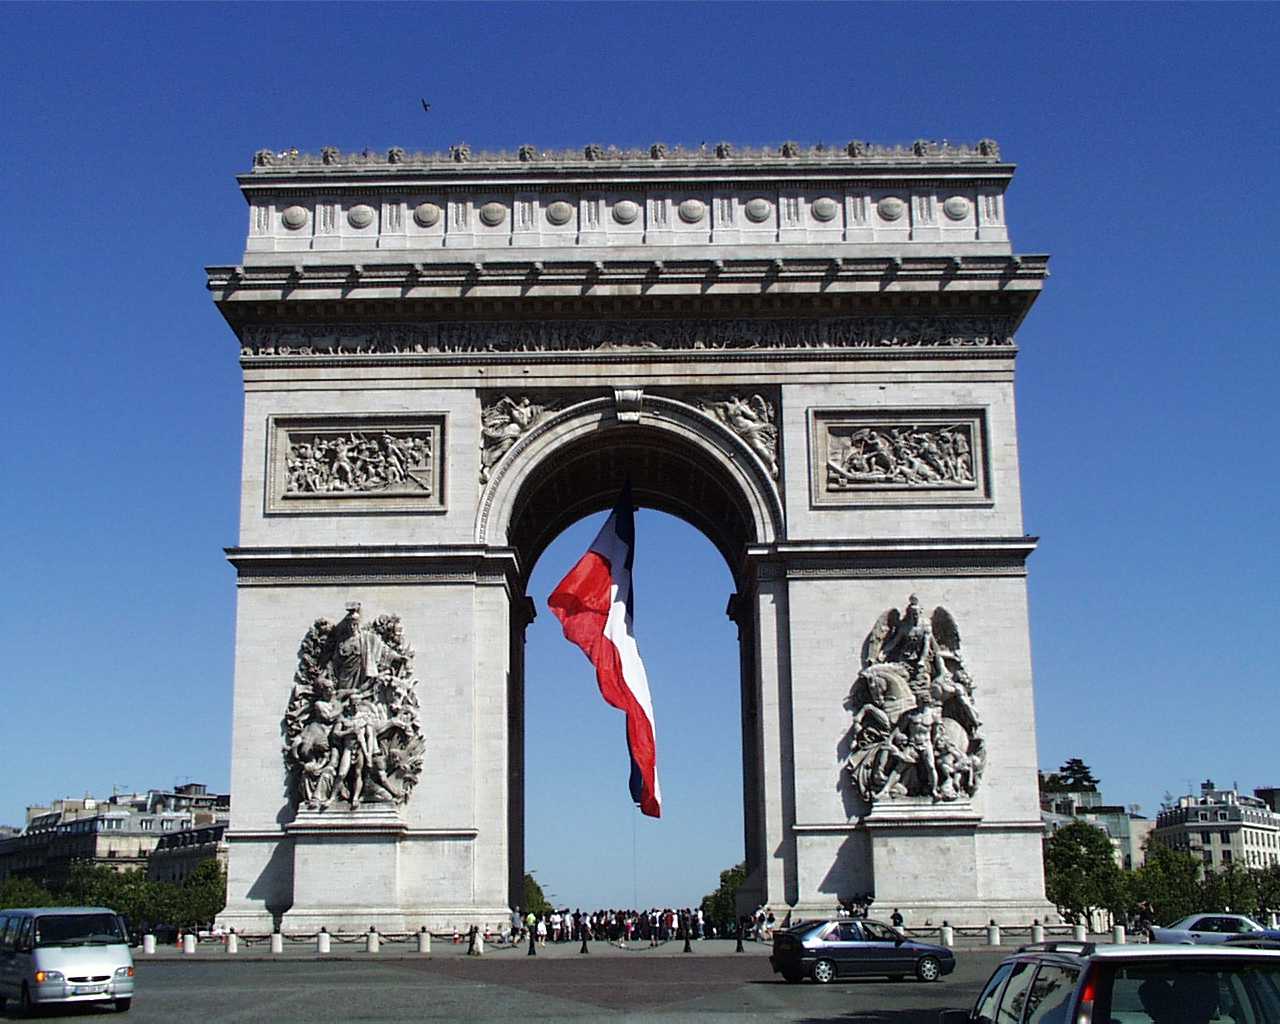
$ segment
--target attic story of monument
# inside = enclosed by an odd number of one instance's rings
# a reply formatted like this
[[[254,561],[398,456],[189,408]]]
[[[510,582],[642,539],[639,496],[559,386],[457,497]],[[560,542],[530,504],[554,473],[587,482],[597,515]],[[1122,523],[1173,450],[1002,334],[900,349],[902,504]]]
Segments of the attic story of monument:
[[[240,537],[228,553],[239,578],[228,906],[222,922],[241,931],[406,930],[500,923],[524,895],[524,632],[533,615],[527,576],[543,549],[570,523],[611,506],[628,478],[637,504],[687,519],[726,557],[736,588],[728,606],[741,638],[745,907],[768,905],[776,915],[823,913],[865,896],[953,924],[1045,917],[1024,563],[1035,546],[1022,527],[1014,398],[1016,333],[1047,276],[1047,257],[1012,254],[1003,199],[1014,170],[990,141],[970,146],[666,150],[476,153],[301,156],[263,152],[239,182],[250,212],[243,262],[209,268],[209,290],[239,342],[245,401]]]

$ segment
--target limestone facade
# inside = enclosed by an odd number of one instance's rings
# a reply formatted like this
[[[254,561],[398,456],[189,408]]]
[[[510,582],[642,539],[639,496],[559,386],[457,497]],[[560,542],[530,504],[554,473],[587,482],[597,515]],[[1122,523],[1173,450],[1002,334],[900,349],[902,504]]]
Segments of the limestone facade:
[[[807,915],[869,894],[912,915],[959,924],[1045,916],[1024,562],[1035,544],[1023,534],[1014,399],[1015,332],[1047,276],[1047,256],[1013,256],[1004,219],[1004,191],[1013,172],[993,144],[885,150],[854,142],[842,150],[585,152],[359,158],[262,155],[241,181],[251,224],[242,265],[209,268],[209,289],[239,339],[245,398],[241,534],[229,554],[239,577],[229,904],[223,922],[244,931],[395,930],[500,922],[523,889],[523,634],[533,610],[524,588],[536,557],[566,525],[610,506],[628,475],[638,504],[680,515],[705,532],[726,558],[738,587],[730,608],[742,636],[746,901]],[[881,759],[917,781],[869,802],[850,780],[851,693],[866,663],[864,641],[887,609],[904,609],[913,594],[926,609],[943,606],[963,637],[962,660],[939,644],[931,677],[908,680],[920,708],[941,707],[962,687],[981,721],[980,782],[971,794],[929,785],[926,762],[945,753],[904,709]],[[332,643],[300,676],[300,647],[318,618],[335,625],[354,604],[364,622],[397,615],[412,661],[424,755],[412,794],[399,803],[389,668],[369,653],[352,683]],[[307,708],[314,744],[300,756],[315,778],[388,777],[387,799],[312,809],[290,789],[281,743],[287,708]],[[934,650],[918,629],[911,650]]]

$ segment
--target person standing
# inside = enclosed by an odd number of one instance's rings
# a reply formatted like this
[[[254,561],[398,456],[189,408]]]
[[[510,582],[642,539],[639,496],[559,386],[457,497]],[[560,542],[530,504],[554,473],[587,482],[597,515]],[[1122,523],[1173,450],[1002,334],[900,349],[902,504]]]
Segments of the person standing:
[[[890,919],[893,926],[898,929],[902,928],[904,921],[903,915],[900,913],[899,909],[895,907]]]

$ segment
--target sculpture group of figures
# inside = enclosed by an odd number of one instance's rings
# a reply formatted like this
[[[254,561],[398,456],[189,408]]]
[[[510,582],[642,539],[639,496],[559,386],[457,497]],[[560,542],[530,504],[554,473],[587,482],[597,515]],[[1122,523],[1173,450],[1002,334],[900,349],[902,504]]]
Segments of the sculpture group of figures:
[[[828,490],[848,490],[867,485],[901,485],[921,487],[971,486],[975,484],[971,427],[966,424],[938,427],[923,427],[908,425],[889,427],[867,426],[854,429],[849,433],[833,430],[829,438]]]
[[[698,402],[704,412],[715,417],[741,437],[763,461],[774,478],[778,476],[777,455],[778,435],[773,404],[757,393],[746,398],[734,393],[724,399],[703,399]]]
[[[310,327],[251,324],[241,334],[243,356],[411,355],[450,352],[540,352],[545,351],[682,350],[962,347],[1013,346],[1016,318],[1006,315],[900,318],[890,317],[803,318],[719,321],[686,319],[663,321],[554,321],[361,325]]]
[[[893,608],[881,615],[864,644],[863,665],[845,705],[853,712],[849,753],[843,762],[854,788],[866,803],[905,797],[930,797],[935,801],[952,801],[975,794],[985,765],[986,751],[972,697],[974,687],[959,656],[960,636],[952,615],[940,605],[927,618],[915,594],[902,614]]]
[[[526,395],[517,400],[505,395],[483,407],[481,418],[481,460],[480,479],[481,485],[487,483],[494,467],[523,434],[540,421],[544,414],[552,410],[555,406],[535,403]]]
[[[357,603],[337,625],[318,619],[303,640],[292,696],[284,719],[285,759],[293,802],[322,812],[337,803],[357,810],[363,802],[405,803],[419,777],[425,745],[419,720],[416,686],[410,670],[413,651],[405,645],[399,616],[384,615],[363,626]]]
[[[396,491],[431,492],[431,438],[425,434],[397,435],[386,432],[370,437],[358,432],[290,440],[286,460],[286,493],[312,493]]]

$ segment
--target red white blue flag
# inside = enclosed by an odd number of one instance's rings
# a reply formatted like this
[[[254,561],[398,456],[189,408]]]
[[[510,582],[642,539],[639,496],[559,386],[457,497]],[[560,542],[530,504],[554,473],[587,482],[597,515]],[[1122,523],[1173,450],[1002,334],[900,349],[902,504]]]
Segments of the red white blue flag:
[[[629,483],[624,489],[612,513],[586,553],[549,596],[547,604],[562,624],[565,637],[581,648],[594,665],[601,694],[609,704],[625,712],[627,738],[631,761],[630,794],[645,815],[660,818],[660,793],[657,775],[654,717],[647,678],[633,633],[633,595],[631,578],[634,549],[634,511]]]

